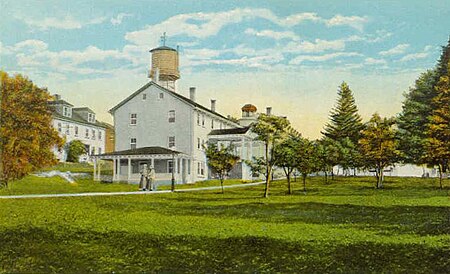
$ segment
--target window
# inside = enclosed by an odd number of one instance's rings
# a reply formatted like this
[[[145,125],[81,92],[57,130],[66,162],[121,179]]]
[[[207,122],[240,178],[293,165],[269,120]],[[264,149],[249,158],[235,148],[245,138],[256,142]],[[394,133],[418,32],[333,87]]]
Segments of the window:
[[[88,122],[94,123],[95,121],[95,115],[92,113],[88,113]]]
[[[62,127],[61,123],[58,123],[58,132],[62,133],[60,132],[62,132]]]
[[[92,130],[92,139],[95,140],[96,138],[96,132],[93,128]]]
[[[215,120],[211,119],[211,129],[214,129],[214,121]]]
[[[85,133],[85,138],[89,138],[89,129],[86,128]]]
[[[170,148],[175,147],[175,136],[169,136],[168,141],[168,147]]]
[[[93,146],[91,151],[91,155],[95,155],[95,147]]]
[[[74,135],[77,136],[78,136],[78,126],[75,126],[74,129]]]
[[[159,99],[164,99],[164,93],[160,92],[162,93],[159,93]]]
[[[168,114],[168,119],[169,123],[174,123],[175,121],[175,110],[170,110]]]
[[[66,135],[70,135],[70,125],[68,124],[66,124],[66,128],[65,133]]]
[[[147,99],[147,94],[145,93],[142,94],[142,99],[145,100]]]
[[[137,125],[137,115],[136,113],[132,113],[131,115],[130,113],[130,125]]]
[[[173,171],[173,162],[172,160],[168,160],[167,163],[167,173],[172,173]]]
[[[197,167],[197,174],[200,174],[200,164],[201,166],[200,162],[198,162]]]
[[[102,140],[102,133],[99,129],[98,131],[98,139],[101,140]]]
[[[198,143],[197,141],[198,145],[197,146],[199,150],[201,147],[201,143],[200,138],[197,138]]]
[[[136,138],[131,138],[130,141],[130,148],[132,149],[136,149],[137,145],[137,141]]]
[[[203,113],[202,118],[202,125],[204,128],[205,124],[205,116]]]
[[[204,138],[202,141],[202,148],[204,148],[205,144]]]
[[[191,160],[189,159],[187,164],[188,174],[191,174]]]
[[[63,116],[70,117],[71,117],[71,111],[70,111],[71,109],[69,107],[63,106]]]
[[[197,124],[200,125],[200,113],[198,113],[197,116]]]
[[[197,174],[200,175],[204,175],[204,163],[200,162],[198,162],[197,167]]]
[[[102,154],[102,150],[100,146],[98,149],[98,154]]]

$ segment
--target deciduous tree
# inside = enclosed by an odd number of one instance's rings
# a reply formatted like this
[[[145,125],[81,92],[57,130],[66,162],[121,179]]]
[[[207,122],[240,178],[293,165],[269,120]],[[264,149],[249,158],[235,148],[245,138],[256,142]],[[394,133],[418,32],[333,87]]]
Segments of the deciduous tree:
[[[74,140],[70,142],[67,147],[67,161],[70,162],[75,162],[75,163],[79,162],[79,158],[82,154],[87,153],[85,145],[79,140]]]
[[[308,175],[319,170],[320,170],[320,165],[316,147],[314,143],[305,138],[301,138],[299,148],[297,151],[297,155],[299,159],[297,166],[298,171],[302,174],[303,187],[303,191],[306,192],[306,179]]]
[[[292,194],[291,181],[291,175],[294,170],[298,165],[299,157],[298,151],[299,151],[301,144],[301,138],[297,136],[290,135],[284,140],[276,145],[274,151],[274,158],[277,166],[282,168],[287,178],[288,194]]]
[[[10,181],[21,178],[31,172],[44,166],[52,165],[56,163],[56,159],[52,151],[55,146],[62,147],[63,140],[59,137],[57,132],[52,126],[52,115],[47,103],[50,98],[49,93],[45,90],[37,87],[28,79],[20,75],[10,77],[6,72],[0,71],[1,81],[1,110],[0,131],[1,143],[0,141],[1,152],[0,159],[2,168],[1,169],[0,180],[1,184],[7,186]]]
[[[425,161],[430,165],[438,166],[439,174],[440,187],[442,190],[442,179],[443,175],[449,167],[450,159],[450,71],[447,69],[447,75],[441,77],[439,82],[435,88],[437,93],[436,97],[432,100],[433,109],[432,113],[429,117],[428,127],[426,131],[427,137],[425,147],[426,148]]]
[[[256,159],[256,162],[262,163],[265,167],[265,172],[264,170],[266,181],[264,195],[264,197],[268,197],[270,184],[273,168],[275,164],[275,160],[273,151],[277,143],[286,137],[286,130],[290,123],[286,118],[282,117],[275,116],[269,115],[261,114],[258,118],[257,122],[252,124],[251,129],[257,135],[256,139],[261,141],[264,143],[265,151],[265,155],[263,159]]]
[[[215,143],[209,143],[205,149],[205,153],[208,160],[208,164],[211,169],[217,174],[220,180],[222,190],[222,194],[224,193],[223,184],[224,179],[234,166],[240,158],[234,154],[233,146],[226,146],[228,147],[222,146],[218,147]]]
[[[364,156],[363,160],[366,167],[375,170],[375,174],[377,179],[376,188],[383,188],[384,173],[384,169],[399,160],[400,152],[398,149],[398,142],[396,138],[396,131],[393,127],[395,120],[394,118],[381,118],[379,114],[375,113],[366,125],[366,128],[361,132],[362,136],[359,142],[361,151]]]

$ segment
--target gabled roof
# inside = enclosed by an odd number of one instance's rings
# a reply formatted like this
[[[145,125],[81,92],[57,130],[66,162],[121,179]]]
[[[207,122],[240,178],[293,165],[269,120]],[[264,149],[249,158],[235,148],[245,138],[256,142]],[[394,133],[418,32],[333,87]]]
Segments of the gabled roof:
[[[207,135],[222,135],[239,134],[244,134],[248,132],[250,128],[251,127],[242,127],[244,128],[239,128],[223,129],[213,130]]]
[[[177,154],[181,154],[181,152],[176,151],[161,147],[155,146],[151,147],[145,147],[133,149],[118,151],[103,154],[95,155],[96,156],[110,156],[131,155],[150,155],[159,154],[159,155],[163,154],[168,155]]]
[[[152,81],[149,82],[135,92],[122,101],[114,107],[108,111],[112,114],[119,108],[136,96],[141,92],[145,90],[149,87],[153,85],[164,91],[165,91],[181,100],[188,104],[220,117],[233,123],[234,124],[238,124],[224,116],[205,107],[185,97],[180,94],[163,87],[157,84]]]

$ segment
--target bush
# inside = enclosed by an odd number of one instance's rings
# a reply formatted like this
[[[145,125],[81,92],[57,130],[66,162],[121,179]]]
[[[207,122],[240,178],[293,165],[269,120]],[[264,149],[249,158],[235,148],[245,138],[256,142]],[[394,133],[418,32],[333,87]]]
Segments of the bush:
[[[80,141],[78,140],[74,140],[69,143],[67,149],[67,161],[69,162],[73,162],[77,163],[79,161],[79,157],[83,154],[86,153],[85,145]]]

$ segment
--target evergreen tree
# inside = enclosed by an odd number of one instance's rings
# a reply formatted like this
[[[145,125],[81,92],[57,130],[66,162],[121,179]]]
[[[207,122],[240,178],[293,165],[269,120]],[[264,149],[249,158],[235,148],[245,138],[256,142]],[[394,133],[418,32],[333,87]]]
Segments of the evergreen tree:
[[[337,147],[339,147],[339,156],[336,163],[345,169],[358,167],[361,164],[355,159],[359,159],[356,145],[360,137],[360,132],[364,127],[355,102],[352,92],[347,83],[343,82],[340,86],[338,92],[338,97],[336,105],[332,110],[330,114],[330,122],[326,125],[324,131],[321,133],[326,137],[336,142]]]
[[[432,112],[432,101],[436,94],[434,87],[434,83],[436,71],[432,70],[428,70],[427,72],[421,74],[419,78],[415,81],[415,86],[410,89],[409,93],[405,94],[406,99],[405,100],[402,107],[402,111],[398,118],[398,122],[400,145],[399,143],[400,149],[404,155],[404,162],[416,164],[422,164],[424,160],[426,132],[427,129],[428,119]]]
[[[421,164],[426,163],[425,157],[426,151],[425,144],[427,143],[426,139],[428,138],[427,133],[429,118],[432,114],[433,110],[433,100],[437,95],[436,87],[440,81],[441,77],[447,75],[448,71],[448,64],[450,57],[450,38],[447,46],[442,47],[442,53],[435,69],[422,73],[415,83],[414,87],[410,89],[409,93],[405,94],[405,100],[403,104],[403,108],[398,118],[399,135],[400,143],[400,149],[402,150],[404,157],[403,161],[408,163]]]
[[[432,101],[433,110],[432,115],[429,116],[429,121],[426,133],[428,137],[426,140],[426,150],[425,159],[428,164],[438,166],[439,170],[440,186],[442,190],[442,175],[449,168],[450,158],[450,72],[447,68],[447,75],[441,77],[435,89],[437,93],[436,97]]]

